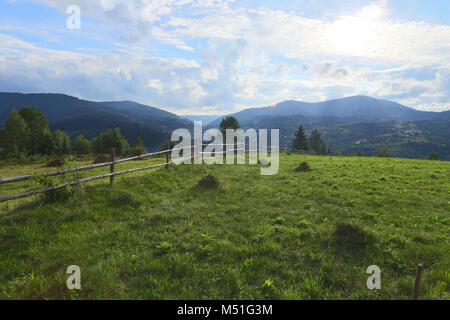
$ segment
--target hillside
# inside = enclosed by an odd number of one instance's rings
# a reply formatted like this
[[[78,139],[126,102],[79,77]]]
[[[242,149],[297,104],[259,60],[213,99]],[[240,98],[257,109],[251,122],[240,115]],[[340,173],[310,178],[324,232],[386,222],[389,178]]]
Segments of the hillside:
[[[317,128],[330,148],[334,151],[338,150],[343,153],[347,154],[361,150],[365,155],[374,156],[378,149],[387,148],[392,156],[397,157],[424,159],[432,152],[438,152],[443,160],[450,160],[450,119],[438,120],[416,121],[357,122],[353,123],[339,123],[337,119],[331,117],[323,118],[299,116],[261,117],[242,123],[243,128],[280,128],[280,146],[291,147],[291,139],[301,123],[308,133]]]
[[[334,118],[336,122],[378,122],[396,120],[410,121],[421,120],[432,120],[436,119],[449,118],[449,112],[426,112],[413,109],[391,101],[377,99],[365,96],[354,96],[344,98],[314,103],[310,103],[295,101],[286,101],[279,103],[272,107],[254,108],[247,109],[231,115],[236,117],[241,124],[255,119],[261,117],[272,117],[301,115],[307,117],[317,117]],[[212,126],[218,126],[223,117],[209,124]]]
[[[0,299],[319,299],[411,299],[417,263],[423,263],[425,268],[421,284],[420,299],[450,299],[450,280],[448,276],[450,237],[449,233],[448,198],[450,167],[448,162],[386,158],[320,157],[281,154],[279,175],[262,177],[258,165],[234,166],[214,166],[188,165],[119,177],[112,188],[106,180],[86,185],[81,208],[78,193],[71,200],[62,203],[44,204],[32,199],[0,205]],[[82,275],[81,291],[66,290],[66,267],[75,264],[80,266]],[[381,266],[382,290],[368,290],[366,268],[374,264]],[[40,163],[29,167],[8,162],[0,164],[0,177],[15,175],[15,171],[42,171]],[[219,190],[199,188],[196,182],[211,173],[223,183]],[[313,169],[309,172],[295,172],[295,168],[305,160]],[[117,201],[125,193],[132,194],[129,202]],[[0,186],[0,192],[5,193],[4,186]]]
[[[291,139],[301,123],[309,133],[315,128],[318,128],[327,144],[334,151],[339,151],[346,154],[361,150],[367,155],[374,155],[378,149],[387,148],[391,155],[398,157],[425,159],[432,152],[438,152],[444,160],[450,160],[450,111],[440,112],[425,112],[409,108],[390,101],[376,99],[364,96],[356,96],[317,103],[309,103],[293,101],[287,101],[280,103],[273,107],[247,109],[232,115],[237,118],[243,128],[268,129],[280,129],[280,145],[284,147],[291,147]],[[222,118],[209,123],[208,127],[218,127]]]
[[[49,121],[52,128],[57,128],[65,130],[73,137],[81,132],[89,137],[93,137],[100,131],[118,126],[126,138],[132,143],[140,134],[149,149],[154,149],[162,143],[169,137],[172,130],[179,128],[189,128],[193,123],[176,115],[159,109],[132,102],[92,102],[61,94],[31,94],[9,93],[0,93],[0,128],[2,128],[6,119],[13,108],[19,109],[26,106],[34,107],[43,113]]]

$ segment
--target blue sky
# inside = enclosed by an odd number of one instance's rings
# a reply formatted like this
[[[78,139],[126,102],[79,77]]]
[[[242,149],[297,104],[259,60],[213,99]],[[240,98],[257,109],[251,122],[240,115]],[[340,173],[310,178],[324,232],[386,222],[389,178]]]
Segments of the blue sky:
[[[439,111],[450,110],[450,5],[448,1],[392,0],[271,0],[47,0],[0,0],[0,91],[64,93],[91,100],[132,100],[182,114],[224,114],[250,107],[266,106],[286,100],[318,101],[362,94],[395,101],[417,109]],[[66,22],[70,15],[65,12],[70,5],[77,5],[81,11],[81,29],[68,30]]]

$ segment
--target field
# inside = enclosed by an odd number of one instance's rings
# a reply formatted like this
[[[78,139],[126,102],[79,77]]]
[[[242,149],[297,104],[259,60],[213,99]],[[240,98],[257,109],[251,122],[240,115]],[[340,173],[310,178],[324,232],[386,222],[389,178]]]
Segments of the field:
[[[0,299],[411,299],[417,263],[425,264],[419,299],[450,299],[450,162],[385,158],[309,156],[281,154],[279,175],[260,176],[260,165],[183,165],[118,177],[113,187],[107,179],[85,185],[81,205],[78,187],[74,187],[72,197],[64,202],[44,203],[37,197],[0,204]],[[20,165],[3,161],[0,165],[0,178],[43,171],[42,163]],[[66,267],[77,264],[81,269],[81,290],[68,290],[66,286]],[[381,269],[381,290],[368,290],[366,268],[377,264]],[[27,190],[32,182],[0,186],[0,194],[5,195]],[[218,189],[198,186],[197,182],[209,174],[217,178],[221,183]],[[125,163],[122,168],[138,167],[148,163],[161,163],[162,159]],[[312,171],[300,172],[294,169],[305,160],[310,166]],[[83,173],[83,176],[92,176],[108,170],[104,168]],[[89,163],[92,159],[81,159],[78,165]],[[123,200],[126,193],[130,193],[130,199]]]

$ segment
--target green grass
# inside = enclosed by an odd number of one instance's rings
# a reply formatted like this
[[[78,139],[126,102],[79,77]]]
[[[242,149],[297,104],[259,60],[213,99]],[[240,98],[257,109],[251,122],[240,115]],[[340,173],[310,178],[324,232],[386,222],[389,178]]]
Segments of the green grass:
[[[449,162],[381,158],[290,156],[281,154],[279,175],[261,177],[259,165],[211,166],[185,165],[121,176],[113,187],[105,180],[88,184],[81,208],[78,195],[62,203],[46,204],[35,199],[26,199],[0,205],[0,298],[9,299],[306,299],[411,299],[417,263],[425,265],[421,286],[420,299],[450,299],[450,202],[450,166]],[[73,264],[81,266],[81,290],[66,289],[66,268]],[[381,290],[368,291],[366,268],[373,264],[381,267]],[[32,168],[24,165],[0,169],[0,177],[27,173]],[[197,183],[209,173],[221,183],[218,188],[200,187]],[[14,185],[21,191],[27,186],[13,184],[0,186],[1,195],[15,193]],[[295,172],[296,166],[305,161],[311,166],[311,172]],[[124,202],[117,201],[125,193],[131,193],[131,200]],[[126,166],[137,167],[144,163],[139,160]],[[91,170],[83,175],[94,175]],[[162,159],[151,159],[157,163]]]

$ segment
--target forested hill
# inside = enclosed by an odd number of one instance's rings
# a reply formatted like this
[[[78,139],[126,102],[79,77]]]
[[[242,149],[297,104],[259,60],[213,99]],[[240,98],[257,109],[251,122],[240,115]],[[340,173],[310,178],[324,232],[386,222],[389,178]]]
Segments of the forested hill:
[[[0,129],[4,126],[5,121],[13,108],[20,109],[26,106],[34,107],[43,113],[50,123],[51,127],[65,130],[73,137],[81,133],[90,138],[107,129],[119,127],[126,138],[131,144],[139,135],[143,138],[145,145],[151,150],[156,148],[168,138],[173,130],[179,128],[189,128],[193,123],[169,112],[152,107],[132,102],[93,102],[62,94],[32,94],[10,93],[0,93]]]

